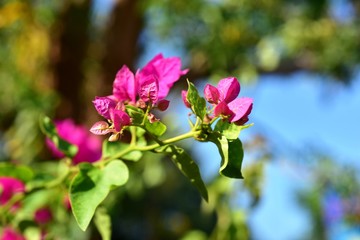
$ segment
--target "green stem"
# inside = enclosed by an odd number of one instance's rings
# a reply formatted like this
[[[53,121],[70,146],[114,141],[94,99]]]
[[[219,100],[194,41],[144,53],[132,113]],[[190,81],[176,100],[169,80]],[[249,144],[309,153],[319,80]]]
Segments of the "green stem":
[[[136,134],[137,130],[136,132],[136,127],[130,127],[131,136],[131,140],[130,144],[131,146],[135,146],[136,144],[137,138]]]
[[[112,161],[112,160],[120,158],[130,152],[135,151],[148,151],[153,150],[161,146],[169,144],[192,137],[201,133],[201,130],[197,130],[195,131],[191,131],[187,133],[171,138],[165,140],[160,143],[156,143],[148,146],[130,146],[119,153],[115,155],[110,157],[111,158],[104,159],[104,163],[106,163]]]

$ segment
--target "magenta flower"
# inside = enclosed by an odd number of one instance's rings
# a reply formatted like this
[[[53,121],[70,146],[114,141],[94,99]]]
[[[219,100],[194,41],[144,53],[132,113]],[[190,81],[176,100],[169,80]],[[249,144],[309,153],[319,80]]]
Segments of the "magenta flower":
[[[188,70],[181,70],[181,63],[180,58],[175,57],[169,58],[164,58],[162,54],[158,54],[141,69],[134,74],[125,64],[117,73],[113,84],[113,94],[106,97],[96,97],[93,103],[97,112],[108,121],[100,121],[95,123],[90,130],[94,134],[99,135],[112,134],[109,139],[111,141],[116,141],[121,133],[124,127],[131,125],[131,118],[126,112],[125,106],[129,104],[144,110],[148,106],[159,109],[161,111],[165,111],[169,105],[169,101],[164,99],[168,94],[170,89],[177,80],[179,80],[180,76],[186,74]],[[159,120],[149,112],[150,122]]]
[[[0,237],[0,240],[25,240],[25,237],[23,236],[12,228],[10,227],[5,227],[3,230],[3,231]]]
[[[23,182],[15,178],[11,177],[0,177],[0,205],[4,205],[17,193],[21,193],[25,192],[25,186]],[[18,203],[13,206],[15,209],[18,208]]]
[[[97,135],[105,135],[112,132],[111,138],[110,136],[111,141],[116,141],[119,137],[119,135],[122,131],[123,127],[131,124],[131,119],[129,115],[125,111],[125,107],[122,102],[117,102],[108,97],[97,97],[93,102],[95,107],[99,114],[108,120],[111,124],[110,126],[108,122],[102,121],[98,121],[91,127],[90,132]]]
[[[164,58],[162,54],[158,54],[151,60],[140,70],[137,71],[135,75],[124,65],[118,72],[114,81],[113,88],[113,95],[118,101],[129,102],[135,104],[138,99],[156,104],[158,100],[164,99],[168,94],[170,89],[176,81],[178,81],[182,75],[186,74],[189,70],[181,70],[181,62],[180,58],[174,57],[168,58]]]
[[[35,211],[34,216],[34,221],[41,225],[50,222],[53,218],[51,210],[47,207],[43,207]]]
[[[244,125],[248,120],[248,116],[251,112],[253,103],[252,99],[247,97],[237,98],[237,97],[240,92],[240,85],[235,77],[228,77],[220,80],[217,87],[215,87],[209,84],[205,85],[204,94],[205,98],[207,101],[215,106],[214,111],[215,117],[221,116],[227,118],[228,118],[229,122],[233,122],[238,125]]]
[[[88,130],[83,126],[77,125],[70,119],[66,119],[59,121],[55,121],[55,125],[57,130],[60,137],[69,142],[77,146],[78,150],[77,154],[73,157],[73,164],[77,164],[83,162],[94,162],[100,159],[102,152],[101,153],[102,145],[102,141],[96,136],[89,134]],[[46,143],[55,158],[63,158],[64,154],[58,150],[53,142],[47,138]]]

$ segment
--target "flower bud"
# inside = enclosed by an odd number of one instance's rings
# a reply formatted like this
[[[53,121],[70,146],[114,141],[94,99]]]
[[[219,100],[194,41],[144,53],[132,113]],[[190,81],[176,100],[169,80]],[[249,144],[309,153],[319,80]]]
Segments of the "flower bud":
[[[187,91],[183,90],[182,93],[182,99],[186,107],[191,108],[191,104],[188,102],[187,97]]]

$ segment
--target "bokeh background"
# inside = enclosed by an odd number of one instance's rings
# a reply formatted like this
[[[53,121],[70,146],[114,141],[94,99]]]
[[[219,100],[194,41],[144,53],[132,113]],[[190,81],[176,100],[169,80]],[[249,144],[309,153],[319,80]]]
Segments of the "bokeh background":
[[[232,75],[239,79],[242,86],[241,95],[254,98],[254,108],[249,120],[255,125],[243,131],[240,137],[244,144],[245,156],[243,164],[244,180],[229,180],[218,176],[219,158],[215,146],[189,141],[182,142],[199,164],[210,193],[210,203],[203,203],[196,191],[168,160],[149,155],[143,161],[131,165],[133,176],[125,187],[110,199],[113,231],[113,239],[245,239],[274,240],[311,239],[360,239],[360,193],[358,172],[360,156],[360,2],[356,0],[255,0],[194,0],[190,1],[172,0],[75,0],[53,1],[29,0],[2,0],[0,5],[0,160],[30,165],[46,160],[49,156],[44,144],[44,138],[39,129],[39,117],[44,114],[56,119],[72,118],[75,122],[89,127],[99,119],[91,103],[94,96],[110,95],[115,73],[124,63],[135,71],[158,53],[163,53],[165,57],[180,56],[185,67],[190,69],[186,77],[202,89],[206,82],[215,84],[222,78]],[[180,91],[186,88],[185,77],[176,84],[170,96],[171,104],[167,114],[163,116],[165,123],[169,123],[168,136],[187,131],[186,119],[188,111],[181,102]],[[94,228],[84,235],[78,235],[76,239],[97,239],[99,235]]]

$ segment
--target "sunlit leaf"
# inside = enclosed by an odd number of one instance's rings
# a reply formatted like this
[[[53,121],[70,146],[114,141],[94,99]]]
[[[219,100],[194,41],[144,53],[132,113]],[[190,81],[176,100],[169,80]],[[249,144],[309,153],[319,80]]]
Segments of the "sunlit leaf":
[[[163,123],[159,121],[154,121],[156,122],[151,123],[147,120],[146,122],[145,120],[145,129],[151,134],[157,137],[159,137],[163,135],[166,131],[167,127]]]
[[[98,206],[107,196],[113,187],[120,186],[127,182],[129,174],[127,166],[121,160],[115,160],[107,164],[104,168],[100,169],[88,163],[83,163],[79,164],[80,172],[73,178],[70,188],[70,199],[73,213],[80,228],[84,231],[86,230]]]
[[[200,119],[204,119],[204,117],[206,113],[206,102],[204,98],[200,97],[198,91],[194,85],[194,84],[188,81],[188,90],[186,100],[190,103],[192,111],[196,114],[195,115],[199,117]]]
[[[254,124],[240,125],[242,126],[237,125],[234,123],[229,123],[228,121],[224,121],[220,120],[216,123],[215,129],[214,130],[219,132],[223,135],[228,139],[230,140],[234,140],[238,138],[240,134],[240,132],[244,129],[251,127]]]

